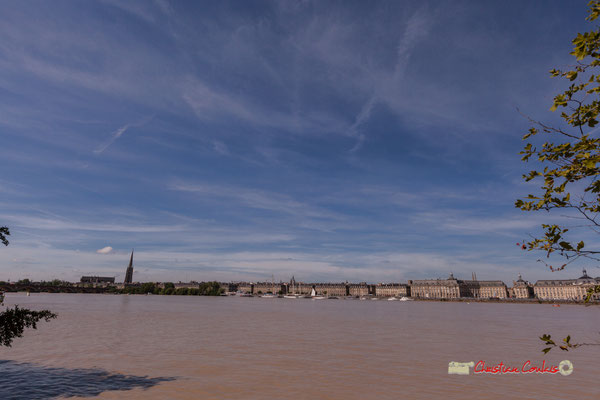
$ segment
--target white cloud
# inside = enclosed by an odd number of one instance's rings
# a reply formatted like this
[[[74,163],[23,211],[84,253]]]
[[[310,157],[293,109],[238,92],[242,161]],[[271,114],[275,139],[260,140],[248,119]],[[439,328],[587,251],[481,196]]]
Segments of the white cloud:
[[[108,254],[112,252],[113,250],[114,249],[110,246],[106,246],[106,247],[99,249],[96,252],[100,254]]]
[[[96,149],[95,148],[94,153],[99,154],[105,151],[111,144],[125,133],[130,126],[130,124],[126,124],[112,133],[110,139],[105,143]]]
[[[275,212],[280,212],[292,215],[300,215],[307,217],[337,219],[344,218],[339,214],[329,210],[301,202],[294,199],[289,196],[277,193],[237,186],[225,185],[216,185],[197,183],[177,182],[169,185],[169,189],[178,191],[195,193],[205,196],[216,198],[224,198],[233,199],[249,207],[259,209],[263,209]]]
[[[147,117],[136,123],[130,123],[126,124],[113,132],[110,137],[108,141],[99,147],[94,151],[95,154],[99,154],[103,152],[115,142],[119,138],[131,127],[138,127],[142,126],[148,122],[152,117]]]

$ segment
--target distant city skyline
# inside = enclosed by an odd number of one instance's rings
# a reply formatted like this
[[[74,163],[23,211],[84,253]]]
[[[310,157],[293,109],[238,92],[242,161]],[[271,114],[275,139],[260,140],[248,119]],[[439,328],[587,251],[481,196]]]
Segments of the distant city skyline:
[[[511,282],[520,272],[526,280],[576,277],[584,266],[592,276],[600,276],[600,268],[584,260],[553,274],[539,260],[544,254],[522,251],[515,244],[539,232],[548,215],[519,212],[512,204],[537,188],[520,178],[528,169],[518,156],[529,122],[516,111],[553,124],[559,117],[549,112],[553,97],[565,84],[549,78],[549,69],[572,64],[570,40],[588,29],[586,1],[556,2],[309,2],[171,2],[165,0],[152,2],[7,2],[0,4],[0,113],[0,225],[11,228],[10,246],[0,249],[0,279],[77,280],[83,275],[115,276],[122,282],[130,248],[136,248],[135,281],[249,281],[296,278],[305,281],[393,282],[453,275]],[[582,236],[590,247],[598,238]]]

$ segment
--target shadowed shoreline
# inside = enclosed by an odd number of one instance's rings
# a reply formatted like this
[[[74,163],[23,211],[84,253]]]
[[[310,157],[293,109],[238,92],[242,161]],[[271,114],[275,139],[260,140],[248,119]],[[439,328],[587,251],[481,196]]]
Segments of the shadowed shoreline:
[[[51,399],[61,397],[90,397],[97,396],[106,391],[120,390],[124,391],[136,388],[148,389],[163,382],[176,380],[176,377],[154,377],[114,374],[102,369],[87,369],[81,368],[75,369],[47,367],[30,363],[22,363],[9,360],[0,360],[0,399],[7,400],[34,399]]]

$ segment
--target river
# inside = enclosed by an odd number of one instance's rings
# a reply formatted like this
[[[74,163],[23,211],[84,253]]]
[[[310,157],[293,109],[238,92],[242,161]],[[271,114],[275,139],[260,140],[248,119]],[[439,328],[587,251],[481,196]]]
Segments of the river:
[[[0,399],[47,399],[60,397],[114,399],[457,399],[600,399],[599,363],[600,346],[586,346],[567,352],[556,349],[544,356],[539,335],[550,332],[557,339],[569,333],[576,342],[599,342],[600,308],[571,305],[480,303],[283,299],[224,297],[62,294],[7,293],[4,306],[18,305],[35,309],[47,308],[57,313],[59,318],[28,331],[9,348],[0,348]],[[503,365],[520,368],[529,360],[528,367],[557,365],[564,359],[574,364],[571,375],[530,373],[506,374],[474,373],[471,366],[469,375],[448,374],[448,362],[485,362],[485,366]]]

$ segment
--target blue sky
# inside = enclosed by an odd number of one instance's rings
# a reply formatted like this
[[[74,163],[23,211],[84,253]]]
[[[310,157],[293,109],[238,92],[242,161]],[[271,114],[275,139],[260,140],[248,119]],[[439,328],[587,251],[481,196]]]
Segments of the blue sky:
[[[242,1],[224,2],[114,1],[3,2],[0,7],[0,224],[11,227],[11,245],[0,250],[0,279],[77,279],[84,274],[113,275],[122,280],[131,247],[136,249],[134,280],[246,280],[283,279],[372,282],[455,276],[512,281],[520,271],[526,279],[576,276],[584,264],[595,277],[600,271],[586,263],[553,275],[537,260],[541,255],[520,251],[515,244],[535,232],[548,215],[526,214],[514,208],[514,200],[536,188],[520,180],[527,167],[520,162],[521,136],[530,126],[516,108],[539,120],[558,121],[548,110],[564,83],[550,79],[547,70],[570,64],[570,39],[592,27],[585,19],[587,1],[423,2]]]

